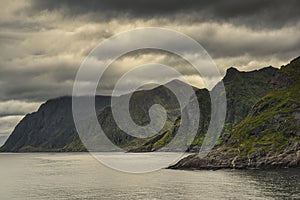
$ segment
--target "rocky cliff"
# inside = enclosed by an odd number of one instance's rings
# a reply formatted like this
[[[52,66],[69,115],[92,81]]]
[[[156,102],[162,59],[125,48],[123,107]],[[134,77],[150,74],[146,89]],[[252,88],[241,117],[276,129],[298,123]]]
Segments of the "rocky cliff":
[[[0,150],[3,151],[15,152],[38,151],[60,151],[70,143],[72,143],[78,136],[75,127],[72,115],[72,97],[59,97],[61,98],[52,99],[41,105],[37,112],[31,113],[26,115],[18,124],[15,128],[10,136]],[[110,103],[110,97],[100,96],[96,96],[96,109],[99,110],[106,106]],[[73,151],[83,151],[86,149],[82,146],[79,146],[79,148],[74,148]]]
[[[256,103],[253,106],[246,116],[241,122],[237,123],[229,133],[224,135],[219,145],[214,148],[206,157],[201,158],[197,155],[192,155],[180,161],[169,168],[175,169],[208,169],[231,168],[268,168],[291,167],[300,167],[300,73],[300,56],[285,66],[282,66],[270,83],[271,87],[270,91]]]

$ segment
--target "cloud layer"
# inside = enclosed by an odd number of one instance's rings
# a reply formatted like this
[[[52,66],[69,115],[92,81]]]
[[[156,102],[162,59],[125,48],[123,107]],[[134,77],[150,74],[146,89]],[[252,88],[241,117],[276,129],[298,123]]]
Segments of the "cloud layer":
[[[227,1],[165,0],[126,0],[122,1],[112,0],[92,0],[84,2],[77,0],[33,0],[29,1],[19,0],[5,0],[0,3],[2,9],[0,16],[0,111],[1,121],[0,130],[8,130],[7,126],[13,126],[6,117],[12,116],[11,121],[15,122],[18,117],[35,110],[40,103],[50,98],[71,94],[76,73],[82,61],[97,44],[113,35],[133,28],[153,26],[169,28],[182,32],[195,39],[205,48],[216,63],[223,74],[227,68],[234,66],[242,70],[251,70],[271,65],[279,67],[300,54],[300,14],[299,10],[300,2],[296,0],[288,0],[284,2],[279,0],[248,0],[244,1],[232,0]],[[103,83],[98,92],[104,94],[110,93],[116,81],[121,74],[135,65],[156,62],[172,66],[176,69],[187,74],[186,78],[193,84],[199,87],[205,86],[196,72],[192,70],[189,64],[169,54],[149,51],[129,54],[117,60],[106,73]],[[143,81],[142,76],[133,81]],[[161,37],[156,35],[144,37]]]

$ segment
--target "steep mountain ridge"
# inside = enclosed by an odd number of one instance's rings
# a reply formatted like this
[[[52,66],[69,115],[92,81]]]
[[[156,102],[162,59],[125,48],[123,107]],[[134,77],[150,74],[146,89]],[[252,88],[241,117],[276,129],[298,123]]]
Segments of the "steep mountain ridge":
[[[19,123],[6,143],[1,147],[1,151],[15,151],[19,152],[30,151],[86,151],[75,129],[71,111],[71,98],[64,97],[48,101],[36,112],[27,116]],[[117,126],[112,116],[110,105],[110,98],[106,96],[103,102],[100,97],[96,102],[98,102],[98,120],[109,139],[115,144],[130,151],[155,151],[159,150],[169,142],[175,135],[180,125],[180,108],[175,95],[163,85],[150,90],[135,92],[130,101],[130,112],[134,121],[141,126],[149,123],[148,111],[151,105],[156,104],[160,104],[165,107],[168,113],[168,120],[163,129],[156,135],[147,139],[139,139],[125,133]],[[223,135],[227,137],[233,126],[245,118],[248,112],[256,101],[267,93],[270,88],[270,82],[278,69],[270,67],[248,72],[240,72],[236,69],[232,68],[228,69],[227,73],[223,80],[226,90],[228,107],[225,127]],[[201,112],[198,133],[189,150],[190,151],[197,151],[202,142],[208,126],[210,117],[210,99],[208,90],[193,88],[196,92]],[[42,110],[46,108],[47,112]]]
[[[60,97],[58,98],[49,100],[40,106],[38,111],[28,114],[21,120],[15,128],[10,136],[5,143],[1,148],[1,151],[23,152],[30,151],[59,151],[69,143],[71,143],[77,136],[77,132],[74,123],[72,113],[72,97]],[[110,97],[102,96],[96,96],[96,109],[100,110],[104,107],[110,103]],[[76,151],[81,151],[85,149],[73,149]]]
[[[27,115],[21,120],[0,150],[3,151],[21,152],[42,151],[86,151],[86,150],[79,137],[74,124],[72,113],[72,97],[59,97],[61,98],[52,99],[41,105],[38,111]],[[163,130],[165,130],[173,124],[180,114],[180,108],[177,100],[174,94],[169,89],[164,86],[160,86],[150,90],[138,91],[133,94],[130,103],[130,111],[134,121],[138,124],[143,125],[149,123],[148,111],[151,105],[155,104],[159,104],[166,108],[168,119]],[[111,102],[111,97],[97,96],[95,100],[97,113],[99,122],[109,139],[118,146],[125,148],[139,144],[145,140],[133,137],[123,132],[116,124],[113,118],[111,110],[109,106]],[[115,98],[123,98],[122,96]],[[179,84],[180,82],[175,83]]]
[[[271,90],[253,106],[246,118],[236,125],[233,129],[221,142],[221,144],[211,151],[208,156],[201,158],[196,155],[189,156],[169,168],[182,169],[208,169],[231,168],[266,168],[289,167],[300,167],[300,74],[300,56],[285,66],[282,66],[275,76],[271,83]]]

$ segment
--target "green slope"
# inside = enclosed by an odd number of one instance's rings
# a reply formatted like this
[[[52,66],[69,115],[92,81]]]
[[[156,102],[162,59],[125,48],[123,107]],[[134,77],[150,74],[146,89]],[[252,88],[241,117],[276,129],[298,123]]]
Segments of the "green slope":
[[[279,153],[289,146],[300,141],[300,78],[300,59],[296,59],[280,70],[273,81],[273,89],[253,107],[248,116],[238,125],[234,129],[230,138],[229,138],[233,144],[232,148],[238,148],[241,153],[242,154],[251,156],[256,154],[265,152]]]
[[[300,57],[279,69],[271,83],[271,88],[267,95],[260,99],[252,108],[246,117],[229,132],[226,137],[223,137],[220,145],[215,148],[209,155],[201,159],[196,155],[191,156],[180,161],[170,168],[192,169],[223,168],[265,168],[288,167],[299,167],[300,163],[300,72]]]

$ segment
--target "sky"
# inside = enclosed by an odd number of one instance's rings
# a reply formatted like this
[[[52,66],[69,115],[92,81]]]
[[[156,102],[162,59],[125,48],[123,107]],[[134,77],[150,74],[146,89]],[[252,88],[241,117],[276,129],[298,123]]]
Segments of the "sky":
[[[76,73],[80,65],[91,50],[104,40],[122,31],[143,27],[157,27],[170,28],[188,35],[200,43],[207,51],[217,65],[223,75],[228,67],[235,67],[240,70],[247,71],[269,66],[280,67],[300,55],[300,0],[247,0],[243,1],[237,0],[204,0],[200,1],[196,0],[97,0],[84,1],[76,0],[2,0],[0,4],[1,8],[0,19],[0,135],[8,135],[25,114],[35,111],[41,103],[51,98],[72,94],[72,88]],[[115,61],[106,73],[105,85],[98,90],[100,94],[109,93],[118,76],[133,66],[149,62],[155,62],[169,65],[180,71],[189,71],[189,64],[175,56],[164,52],[154,51],[142,51],[129,54]],[[190,70],[186,78],[194,85],[200,87],[205,87],[196,73]],[[142,80],[134,79],[138,82]]]

